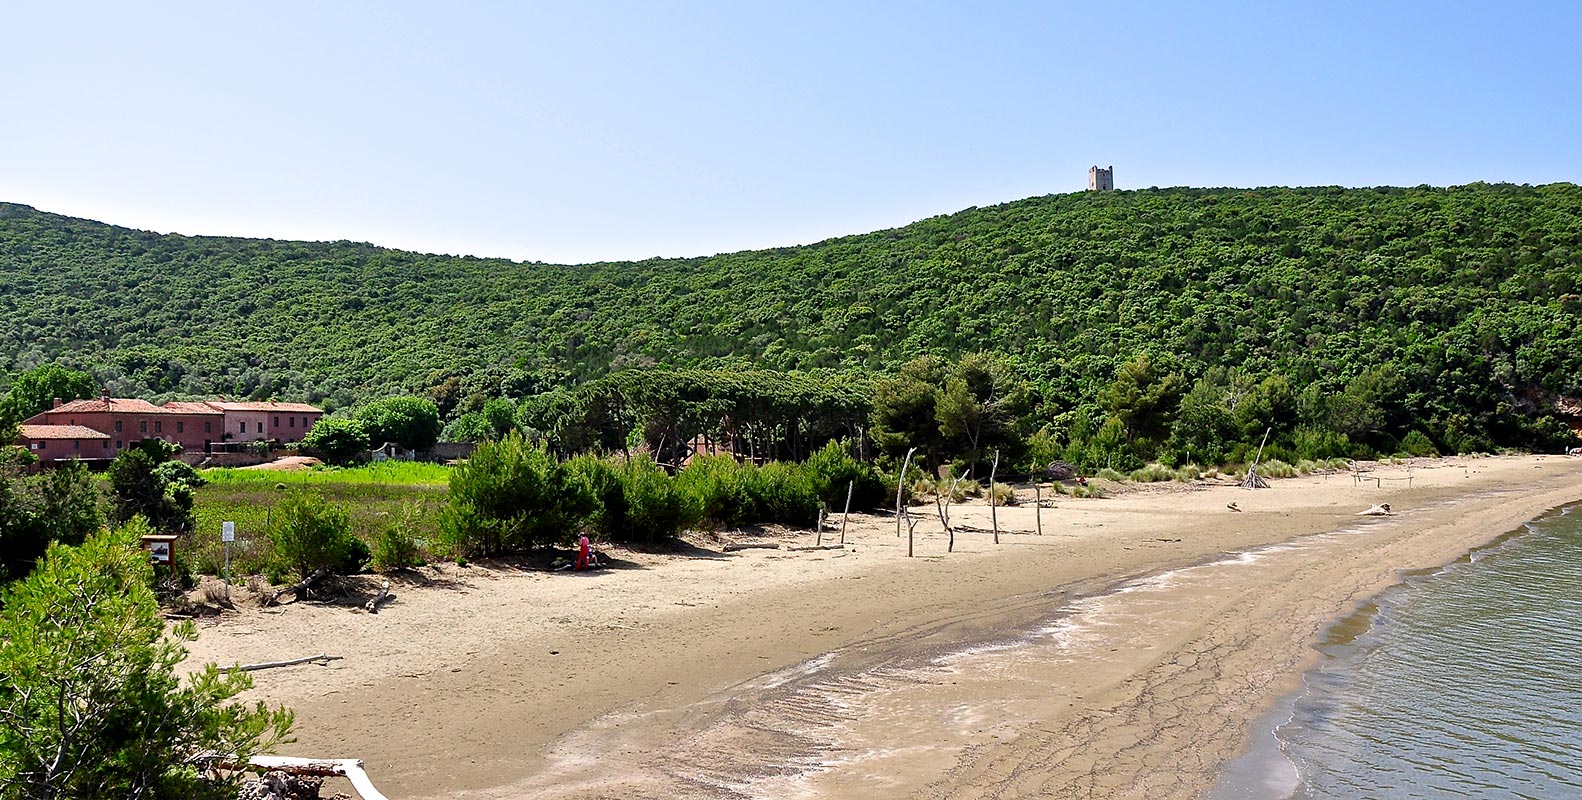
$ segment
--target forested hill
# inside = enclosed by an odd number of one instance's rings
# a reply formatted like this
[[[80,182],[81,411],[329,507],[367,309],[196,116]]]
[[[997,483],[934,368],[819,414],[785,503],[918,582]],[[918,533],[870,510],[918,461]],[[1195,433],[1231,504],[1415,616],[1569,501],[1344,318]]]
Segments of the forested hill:
[[[1047,405],[1091,399],[1124,361],[1143,351],[1177,364],[1189,379],[1218,364],[1337,389],[1366,368],[1394,363],[1423,414],[1582,394],[1582,189],[1572,184],[1396,189],[1175,189],[1045,196],[932,218],[908,226],[805,246],[689,259],[567,266],[417,254],[347,242],[315,243],[153,234],[4,204],[0,213],[0,375],[51,361],[87,369],[118,394],[151,397],[212,394],[313,400],[337,407],[397,389],[424,391],[450,377],[518,396],[637,365],[700,365],[891,372],[914,356],[989,350],[1012,354]]]

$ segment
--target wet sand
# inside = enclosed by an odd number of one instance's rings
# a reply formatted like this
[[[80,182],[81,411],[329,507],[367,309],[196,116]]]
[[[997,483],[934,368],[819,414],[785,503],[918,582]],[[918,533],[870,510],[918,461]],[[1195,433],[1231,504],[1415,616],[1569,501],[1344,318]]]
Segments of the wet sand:
[[[258,673],[254,696],[298,709],[300,741],[285,753],[363,758],[379,786],[393,798],[620,797],[1196,797],[1212,785],[1220,767],[1244,748],[1253,721],[1295,684],[1323,627],[1409,569],[1443,563],[1552,507],[1582,498],[1582,458],[1449,459],[1410,467],[1411,480],[1358,485],[1348,473],[1281,480],[1267,490],[1176,485],[1142,487],[1101,501],[1064,498],[1044,513],[1044,534],[960,534],[949,556],[937,521],[918,525],[917,558],[908,560],[891,518],[854,518],[847,551],[699,551],[675,556],[629,555],[627,568],[582,575],[445,567],[436,586],[406,590],[378,616],[303,604],[273,615],[253,610],[203,630],[194,657],[228,664],[328,651],[346,658],[330,665]],[[1033,509],[999,508],[1001,528],[1031,532]],[[955,521],[988,527],[988,509],[980,504],[952,512]],[[1361,518],[1354,513],[1378,501],[1395,505],[1395,517]],[[1404,478],[1409,468],[1394,465],[1379,474]]]

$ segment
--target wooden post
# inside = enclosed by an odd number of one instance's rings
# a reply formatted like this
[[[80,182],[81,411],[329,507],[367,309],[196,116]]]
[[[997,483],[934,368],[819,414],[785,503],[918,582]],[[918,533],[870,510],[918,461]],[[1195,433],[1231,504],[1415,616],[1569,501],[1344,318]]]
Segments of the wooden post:
[[[915,523],[909,519],[909,512],[907,512],[907,534],[908,558],[913,557],[914,551],[914,537]]]
[[[989,480],[989,495],[991,510],[991,524],[993,532],[993,541],[996,545],[999,544],[999,533],[997,521],[997,500],[995,492],[995,477],[997,474],[997,467],[1000,456],[1000,452],[997,448],[995,455]]]
[[[904,459],[898,479],[896,498],[897,536],[901,536],[902,514],[902,498],[904,483],[906,480],[910,459],[917,448],[914,447],[909,449]]]
[[[954,536],[954,530],[949,521],[949,506],[953,499],[954,491],[959,485],[960,480],[970,477],[971,469],[961,478],[953,478],[941,508],[939,495],[936,491],[936,506],[940,508],[941,521],[947,533],[947,553],[953,552]]]
[[[840,544],[844,545],[845,541],[850,504],[851,503],[854,486],[854,479],[849,481],[845,504],[843,512],[840,540]]]
[[[1041,491],[1041,485],[1035,481],[1034,487],[1035,489],[1035,517],[1037,534],[1041,536],[1042,534],[1041,514],[1042,510]]]
[[[821,545],[822,531],[824,516],[824,509],[821,507],[818,511],[816,523],[816,542],[815,546]]]

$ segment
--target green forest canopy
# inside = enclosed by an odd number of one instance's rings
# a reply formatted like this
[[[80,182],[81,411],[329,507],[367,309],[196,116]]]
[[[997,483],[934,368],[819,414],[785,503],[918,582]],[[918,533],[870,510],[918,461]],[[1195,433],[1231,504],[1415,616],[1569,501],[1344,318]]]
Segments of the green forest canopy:
[[[1145,353],[1181,375],[1183,392],[1216,369],[1213,385],[1278,374],[1293,387],[1342,395],[1387,382],[1406,425],[1446,438],[1445,430],[1491,429],[1494,443],[1521,438],[1516,420],[1553,413],[1558,396],[1582,396],[1582,191],[1577,185],[1474,185],[1448,188],[1173,189],[1051,195],[927,219],[905,227],[793,247],[696,258],[568,266],[410,253],[348,242],[319,243],[153,234],[0,203],[0,375],[52,362],[89,370],[115,394],[156,398],[216,394],[308,400],[336,408],[395,392],[435,396],[448,417],[497,396],[524,397],[578,385],[635,367],[800,371],[827,381],[894,373],[913,358],[989,351],[1010,357],[1034,392],[1033,414],[1051,418],[1083,405],[1097,408],[1126,363]]]

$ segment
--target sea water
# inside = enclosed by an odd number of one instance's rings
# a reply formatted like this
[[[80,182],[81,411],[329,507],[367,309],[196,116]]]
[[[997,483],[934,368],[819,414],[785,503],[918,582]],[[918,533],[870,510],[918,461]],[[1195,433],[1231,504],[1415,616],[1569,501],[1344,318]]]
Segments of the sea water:
[[[1351,617],[1336,624],[1320,647],[1323,660],[1305,676],[1305,688],[1271,714],[1250,755],[1230,767],[1212,799],[1413,800],[1420,798],[1582,798],[1582,512],[1552,514],[1526,526],[1526,530],[1444,568],[1412,576]]]

